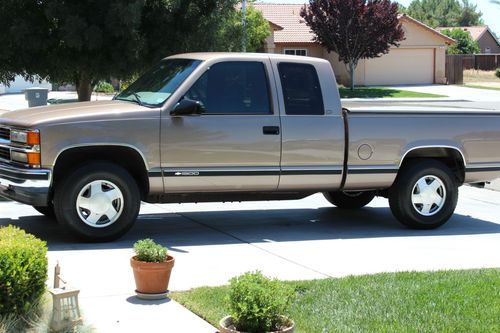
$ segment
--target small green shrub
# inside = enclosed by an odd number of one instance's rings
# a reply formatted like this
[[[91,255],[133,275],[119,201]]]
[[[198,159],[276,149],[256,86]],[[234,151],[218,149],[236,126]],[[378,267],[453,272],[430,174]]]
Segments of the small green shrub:
[[[293,299],[293,290],[289,287],[278,280],[265,277],[262,273],[258,272],[249,272],[231,279],[230,282],[229,294],[227,300],[229,304],[230,312],[235,324],[237,330],[253,333],[256,332],[268,332],[280,330],[282,326],[287,324],[283,322],[283,317],[286,313]]]
[[[10,314],[24,314],[35,304],[39,301],[45,290],[45,282],[47,278],[47,268],[48,264],[46,243],[18,228],[13,226],[0,228],[0,316]]]
[[[104,93],[114,93],[115,91],[113,86],[109,83],[105,81],[99,81],[94,90],[97,92]]]
[[[496,77],[500,79],[500,67],[496,69],[495,73]]]
[[[140,261],[149,262],[163,262],[167,260],[167,256],[168,252],[167,248],[155,242],[151,239],[145,239],[137,241],[134,245],[134,250],[136,255],[136,259]]]

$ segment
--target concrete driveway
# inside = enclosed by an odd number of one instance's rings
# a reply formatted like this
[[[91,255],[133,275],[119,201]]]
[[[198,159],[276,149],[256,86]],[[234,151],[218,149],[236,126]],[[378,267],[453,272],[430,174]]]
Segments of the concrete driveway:
[[[53,222],[38,214],[30,207],[11,202],[0,202],[0,225],[14,224],[48,241],[50,268],[59,260],[64,279],[81,289],[81,299],[87,319],[103,332],[120,331],[132,331],[134,313],[155,318],[160,312],[168,316],[168,311],[160,311],[162,304],[141,305],[133,296],[134,284],[129,262],[132,244],[138,239],[150,237],[168,246],[176,261],[171,283],[171,290],[183,290],[199,286],[224,284],[233,276],[249,270],[262,270],[265,274],[287,280],[324,278],[358,274],[397,271],[500,267],[500,192],[462,186],[459,204],[456,213],[448,223],[439,229],[427,231],[417,231],[404,228],[392,217],[386,199],[378,198],[365,208],[357,211],[344,211],[331,206],[320,194],[298,201],[236,203],[232,204],[211,203],[205,204],[161,205],[143,204],[139,218],[133,229],[122,239],[113,243],[87,244],[76,242]]]

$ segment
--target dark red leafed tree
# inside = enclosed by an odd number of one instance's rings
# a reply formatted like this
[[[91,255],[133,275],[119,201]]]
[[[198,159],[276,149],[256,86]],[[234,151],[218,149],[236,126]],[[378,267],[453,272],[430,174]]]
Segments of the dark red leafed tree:
[[[390,45],[399,46],[399,42],[404,39],[404,33],[398,18],[398,4],[389,0],[310,0],[309,5],[302,8],[301,15],[315,34],[315,40],[330,52],[338,53],[339,60],[348,66],[351,78],[351,89],[354,89],[354,72],[360,59],[378,57],[389,52]]]

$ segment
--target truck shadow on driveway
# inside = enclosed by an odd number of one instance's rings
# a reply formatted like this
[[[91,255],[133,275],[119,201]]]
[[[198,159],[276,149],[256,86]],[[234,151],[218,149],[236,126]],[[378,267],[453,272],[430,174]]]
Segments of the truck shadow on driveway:
[[[117,241],[106,243],[83,243],[76,240],[55,222],[43,216],[22,216],[17,219],[0,218],[0,226],[13,224],[48,242],[49,250],[63,251],[68,250],[113,249],[130,248],[136,240],[149,237],[167,245],[174,251],[185,252],[177,247],[247,243],[303,241],[316,240],[355,239],[389,237],[404,237],[474,235],[500,233],[500,223],[482,220],[462,215],[456,214],[442,227],[432,230],[412,230],[401,225],[392,215],[388,207],[368,207],[355,211],[347,211],[332,207],[312,209],[241,210],[209,211],[150,214],[141,214],[133,228],[123,237]]]

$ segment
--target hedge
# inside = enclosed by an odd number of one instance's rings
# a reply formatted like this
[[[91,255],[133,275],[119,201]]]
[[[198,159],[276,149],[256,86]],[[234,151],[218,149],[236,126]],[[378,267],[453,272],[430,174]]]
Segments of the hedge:
[[[45,292],[47,275],[47,268],[48,264],[46,243],[18,228],[13,226],[9,226],[0,228],[0,316],[10,314],[23,314],[27,312],[31,306],[37,303]]]

